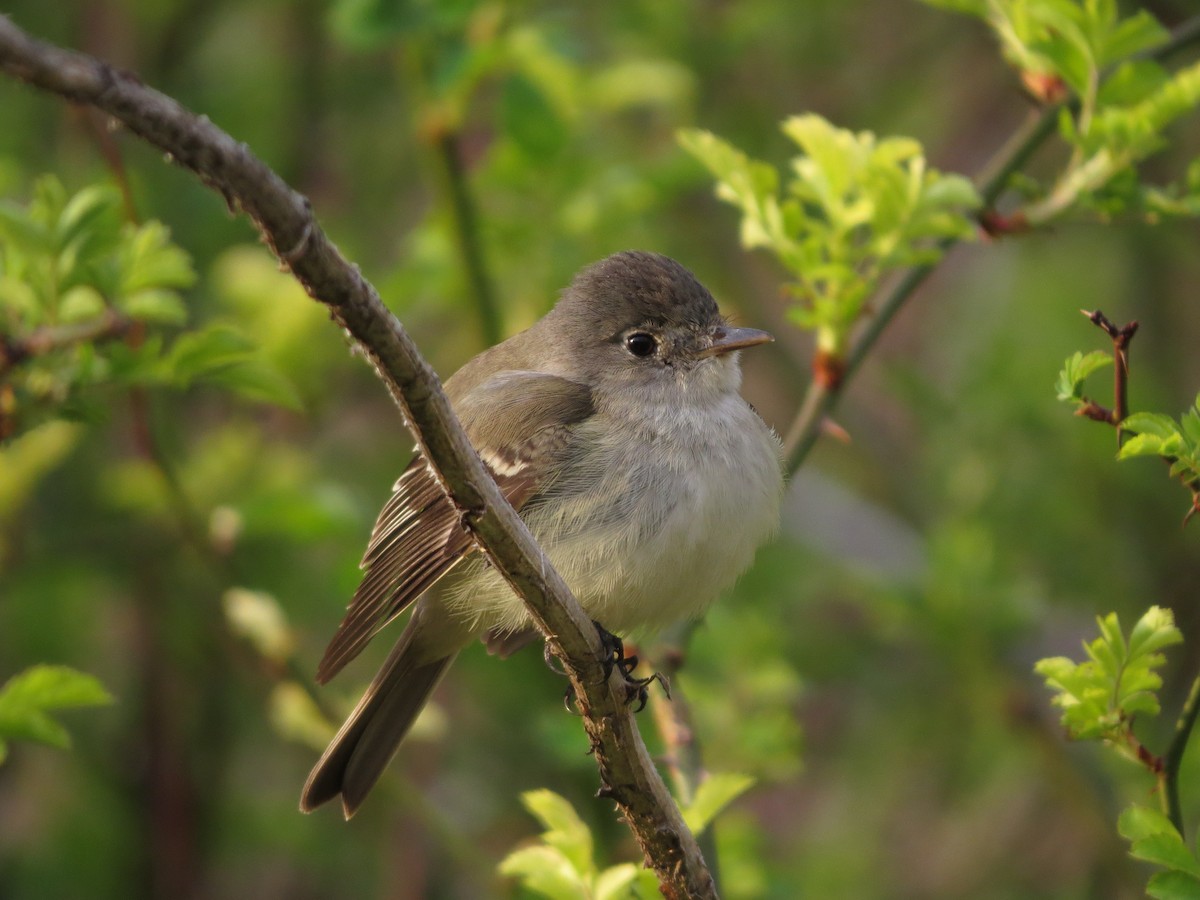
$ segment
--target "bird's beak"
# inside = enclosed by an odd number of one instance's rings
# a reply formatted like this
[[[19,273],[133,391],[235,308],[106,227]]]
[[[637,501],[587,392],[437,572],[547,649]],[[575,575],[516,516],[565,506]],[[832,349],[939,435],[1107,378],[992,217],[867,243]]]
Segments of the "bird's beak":
[[[715,329],[712,333],[712,342],[710,346],[701,350],[697,355],[701,357],[715,356],[774,341],[773,336],[768,332],[751,328],[738,328],[722,326]]]

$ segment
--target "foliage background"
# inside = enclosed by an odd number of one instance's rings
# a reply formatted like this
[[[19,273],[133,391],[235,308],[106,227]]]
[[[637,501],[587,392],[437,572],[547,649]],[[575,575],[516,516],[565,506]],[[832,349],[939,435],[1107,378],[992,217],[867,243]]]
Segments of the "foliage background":
[[[1180,411],[1200,388],[1197,225],[1061,223],[1054,231],[959,249],[900,317],[838,411],[853,443],[825,440],[793,484],[781,536],[697,634],[681,682],[711,769],[749,772],[760,780],[716,825],[724,890],[730,897],[1135,897],[1147,879],[1112,828],[1118,811],[1150,790],[1147,777],[1091,748],[1066,745],[1031,662],[1077,651],[1097,612],[1171,606],[1187,640],[1168,672],[1164,707],[1177,708],[1197,661],[1196,536],[1180,529],[1182,495],[1150,461],[1116,464],[1110,431],[1070,418],[1051,387],[1064,356],[1106,342],[1076,311],[1082,306],[1143,323],[1133,347],[1132,408]],[[501,664],[479,649],[464,655],[438,695],[441,712],[402,752],[386,788],[348,825],[334,811],[299,816],[297,792],[317,752],[271,719],[286,673],[229,632],[221,598],[233,586],[276,596],[295,628],[297,674],[308,677],[356,582],[358,557],[377,509],[408,456],[410,440],[375,377],[214,196],[127,136],[116,136],[140,216],[166,221],[201,275],[187,297],[193,323],[235,322],[297,386],[302,412],[249,403],[209,387],[149,396],[154,441],[187,502],[174,501],[137,430],[145,417],[127,391],[99,395],[99,420],[43,427],[0,451],[0,680],[38,661],[94,672],[117,698],[114,707],[71,715],[72,753],[16,743],[0,773],[0,896],[472,897],[514,893],[493,869],[508,849],[537,832],[516,793],[545,786],[567,795],[595,829],[605,859],[635,858],[626,834],[601,801],[580,729],[557,702],[562,683],[529,651]],[[290,2],[15,2],[4,11],[34,34],[105,57],[215,120],[311,197],[326,229],[374,282],[443,375],[485,345],[486,328],[460,260],[440,139],[452,134],[465,160],[483,252],[507,334],[539,316],[579,266],[625,246],[661,250],[688,264],[741,321],[774,329],[779,343],[746,356],[746,396],[784,431],[806,383],[808,343],[786,323],[775,264],[736,246],[736,213],[713,200],[709,176],[675,144],[675,128],[699,124],[776,163],[791,154],[776,123],[811,109],[846,127],[919,136],[937,168],[974,174],[1026,116],[1029,106],[982,26],[915,3],[651,0],[623,4]],[[38,173],[53,171],[73,190],[111,177],[85,113],[0,81],[0,193],[24,199]],[[352,702],[386,648],[318,694],[331,709]],[[1151,162],[1176,173],[1200,143],[1194,120],[1173,132],[1175,151]],[[1184,768],[1185,807],[1196,822],[1196,753]],[[1148,5],[1169,25],[1185,5],[1164,1]]]

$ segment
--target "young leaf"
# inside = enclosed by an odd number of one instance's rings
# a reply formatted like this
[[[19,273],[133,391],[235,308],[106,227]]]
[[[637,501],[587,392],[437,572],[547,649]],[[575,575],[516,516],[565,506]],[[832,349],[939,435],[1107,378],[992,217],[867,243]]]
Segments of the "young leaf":
[[[218,325],[180,336],[173,345],[167,359],[172,374],[179,383],[185,386],[198,377],[235,363],[244,361],[253,349],[254,343],[233,328]]]
[[[0,748],[6,738],[22,738],[64,748],[70,745],[69,734],[63,726],[48,714],[51,710],[111,704],[113,698],[94,677],[63,666],[38,665],[12,677],[0,690]]]
[[[1088,376],[1098,369],[1113,363],[1112,354],[1101,351],[1092,351],[1085,355],[1078,351],[1065,361],[1056,383],[1057,399],[1069,402],[1083,402],[1083,385]]]
[[[573,865],[560,850],[544,845],[537,845],[514,850],[500,863],[498,870],[503,875],[517,878],[530,890],[554,900],[591,900],[587,885]]]
[[[521,796],[521,801],[546,829],[542,837],[545,843],[561,853],[581,876],[590,878],[595,872],[592,835],[586,824],[581,820],[571,804],[563,797],[547,789],[524,792]]]
[[[297,411],[303,408],[303,403],[293,384],[279,372],[264,361],[257,358],[248,358],[220,368],[215,368],[198,376],[196,380],[224,387],[250,400],[266,403]]]
[[[708,777],[700,784],[690,805],[682,811],[685,822],[694,834],[700,834],[727,805],[747,790],[754,784],[754,777],[737,773],[719,773]]]
[[[1125,809],[1118,821],[1118,831],[1131,845],[1130,853],[1135,858],[1163,867],[1165,871],[1155,873],[1146,889],[1149,896],[1166,900],[1178,900],[1182,898],[1200,898],[1200,863],[1169,819],[1157,810],[1135,805]]]
[[[1102,739],[1124,747],[1128,742],[1130,721],[1136,713],[1155,715],[1160,711],[1156,693],[1162,684],[1156,670],[1166,663],[1160,649],[1182,641],[1182,635],[1176,627],[1170,610],[1154,606],[1145,613],[1134,628],[1129,642],[1125,641],[1115,612],[1097,620],[1102,635],[1084,646],[1090,660],[1078,664],[1064,657],[1040,660],[1034,669],[1056,693],[1051,702],[1063,709],[1062,722],[1073,739]]]

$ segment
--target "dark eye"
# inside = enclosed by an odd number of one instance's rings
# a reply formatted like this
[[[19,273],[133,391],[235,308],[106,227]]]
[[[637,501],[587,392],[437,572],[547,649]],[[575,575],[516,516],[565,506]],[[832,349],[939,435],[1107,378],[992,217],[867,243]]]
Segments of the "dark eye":
[[[647,357],[655,352],[657,345],[657,341],[652,335],[642,332],[636,332],[625,337],[625,345],[629,352],[635,356],[641,358]]]

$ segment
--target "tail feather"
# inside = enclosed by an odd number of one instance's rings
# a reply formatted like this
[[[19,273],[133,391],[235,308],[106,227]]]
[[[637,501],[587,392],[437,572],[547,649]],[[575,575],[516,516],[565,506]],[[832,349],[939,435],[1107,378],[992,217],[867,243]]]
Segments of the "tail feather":
[[[348,820],[357,810],[386,768],[412,724],[455,657],[456,653],[430,661],[419,662],[413,639],[416,629],[410,627],[399,640],[365,694],[311,772],[302,793],[300,807],[303,812],[309,812],[341,794],[344,815]]]

